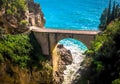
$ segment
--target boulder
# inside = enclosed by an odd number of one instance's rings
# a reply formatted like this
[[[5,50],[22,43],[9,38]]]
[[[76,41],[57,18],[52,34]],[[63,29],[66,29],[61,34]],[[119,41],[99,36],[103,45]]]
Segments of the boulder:
[[[59,44],[57,45],[55,51],[56,49],[56,54],[55,55],[57,56],[54,56],[58,59],[55,61],[55,60],[53,61],[57,63],[55,63],[56,65],[55,66],[58,68],[55,70],[53,70],[53,74],[54,84],[61,84],[62,83],[64,79],[63,75],[63,71],[66,70],[66,66],[71,64],[73,60],[70,50],[68,50],[62,45],[64,44]],[[54,67],[54,63],[53,65],[53,67]],[[53,68],[53,69],[54,69],[54,68]]]

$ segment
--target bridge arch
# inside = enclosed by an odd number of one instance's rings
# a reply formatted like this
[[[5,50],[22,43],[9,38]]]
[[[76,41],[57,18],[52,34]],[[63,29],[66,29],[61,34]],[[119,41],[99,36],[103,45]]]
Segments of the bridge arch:
[[[40,45],[42,49],[43,54],[46,55],[51,55],[52,53],[52,51],[57,43],[61,40],[67,38],[71,38],[76,39],[82,42],[89,48],[90,48],[91,42],[92,41],[94,40],[95,36],[96,35],[93,35],[89,34],[91,35],[85,34],[80,34],[66,33],[58,33],[54,32],[56,33],[52,32],[38,32],[34,31],[33,34],[34,32],[35,37]]]
[[[85,30],[86,31],[82,30],[61,30],[49,29],[45,29],[44,27],[44,29],[36,27],[37,26],[31,26],[30,28],[34,34],[34,35],[36,39],[40,45],[43,53],[45,55],[51,55],[52,52],[51,52],[54,48],[55,46],[58,42],[59,41],[65,38],[71,38],[76,39],[82,42],[86,45],[89,50],[91,43],[91,41],[92,41],[94,40],[96,35],[101,32],[99,31],[91,31],[87,30],[89,31]]]

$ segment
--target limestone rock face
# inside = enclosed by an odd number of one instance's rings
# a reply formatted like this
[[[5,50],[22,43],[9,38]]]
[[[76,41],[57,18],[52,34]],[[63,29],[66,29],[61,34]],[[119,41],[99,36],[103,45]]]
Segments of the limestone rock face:
[[[1,8],[0,9],[0,29],[4,29],[5,33],[16,34],[25,32],[29,30],[29,26],[35,26],[43,28],[45,21],[44,16],[40,8],[40,5],[36,3],[34,3],[34,0],[26,0],[26,10],[21,10],[15,14],[12,12],[13,13],[12,15],[10,11],[10,13],[7,12],[11,10],[9,7],[9,5],[8,3],[8,7],[2,7],[2,5],[1,3],[0,6],[1,7],[3,8]],[[16,9],[17,11],[19,10],[17,9]]]
[[[70,50],[68,50],[65,48],[64,47],[62,44],[58,44],[56,47],[55,51],[53,53],[53,74],[54,84],[62,84],[62,83],[64,79],[63,75],[63,71],[66,69],[66,65],[67,65],[71,64],[73,60],[72,57]]]
[[[27,0],[28,4],[29,13],[29,17],[27,18],[29,18],[29,22],[31,26],[37,26],[43,28],[45,21],[44,16],[41,10],[40,5],[41,4],[34,3],[34,0]]]

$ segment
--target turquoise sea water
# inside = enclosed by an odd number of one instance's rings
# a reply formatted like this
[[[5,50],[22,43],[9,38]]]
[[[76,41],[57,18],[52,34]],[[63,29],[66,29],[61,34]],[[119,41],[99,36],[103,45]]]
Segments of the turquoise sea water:
[[[45,19],[46,19],[46,23],[45,26],[46,28],[61,29],[78,30],[98,30],[98,26],[100,22],[99,20],[102,12],[108,5],[108,1],[110,0],[35,0],[35,2],[40,3],[42,11],[43,11]],[[87,47],[80,42],[79,41],[67,38],[68,39],[65,39],[59,42],[60,43],[64,44],[64,46],[70,46],[72,45],[74,49],[75,45],[77,45],[76,47],[80,48],[82,50],[87,50]],[[115,0],[118,1],[120,0]]]
[[[100,22],[99,19],[103,10],[105,9],[103,8],[106,8],[108,4],[108,0],[35,0],[35,2],[40,3],[41,8],[44,14],[45,20],[46,18],[46,22],[45,26],[46,28],[61,29],[78,30],[98,30],[98,26]],[[59,42],[60,43],[64,44],[64,46],[70,46],[68,45],[75,47],[75,44],[76,46],[77,44],[76,48],[77,47],[82,50],[87,50],[87,47],[80,42],[76,40],[70,39],[66,38],[68,39],[65,39]]]
[[[85,45],[85,44],[78,40],[73,39],[69,38],[65,38],[67,39],[62,39],[64,40],[59,41],[59,44],[63,44],[66,48],[67,47],[71,48],[70,47],[72,48],[74,45],[74,48],[72,49],[77,48],[78,50],[85,51],[88,49]],[[78,45],[79,43],[79,47]]]
[[[35,0],[35,2],[40,3],[42,10],[44,14],[46,21],[46,25],[45,23],[46,28],[62,29],[77,30],[98,30],[98,28],[97,28],[100,22],[99,19],[102,12],[105,7],[107,7],[108,3],[108,0]]]

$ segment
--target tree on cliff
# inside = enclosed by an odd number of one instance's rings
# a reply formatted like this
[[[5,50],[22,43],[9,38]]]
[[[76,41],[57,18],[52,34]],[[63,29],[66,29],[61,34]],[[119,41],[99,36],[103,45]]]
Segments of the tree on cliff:
[[[2,0],[3,5],[2,3],[1,7],[4,8],[5,8],[7,14],[17,14],[21,12],[21,11],[25,11],[27,7],[26,6],[26,1],[24,0]]]
[[[102,34],[98,35],[93,43],[91,48],[88,52],[89,55],[93,58],[90,68],[91,72],[90,73],[89,79],[91,83],[89,84],[120,84],[120,73],[119,75],[120,71],[120,42],[119,44],[120,40],[120,21],[119,19],[115,19],[115,21],[112,21],[106,28]]]
[[[100,18],[100,20],[99,29],[103,31],[107,28],[106,27],[109,23],[117,18],[120,18],[120,8],[119,3],[114,2],[116,1],[113,2],[110,0],[109,0],[109,4],[108,8],[105,8]],[[112,6],[111,4],[112,3]]]

